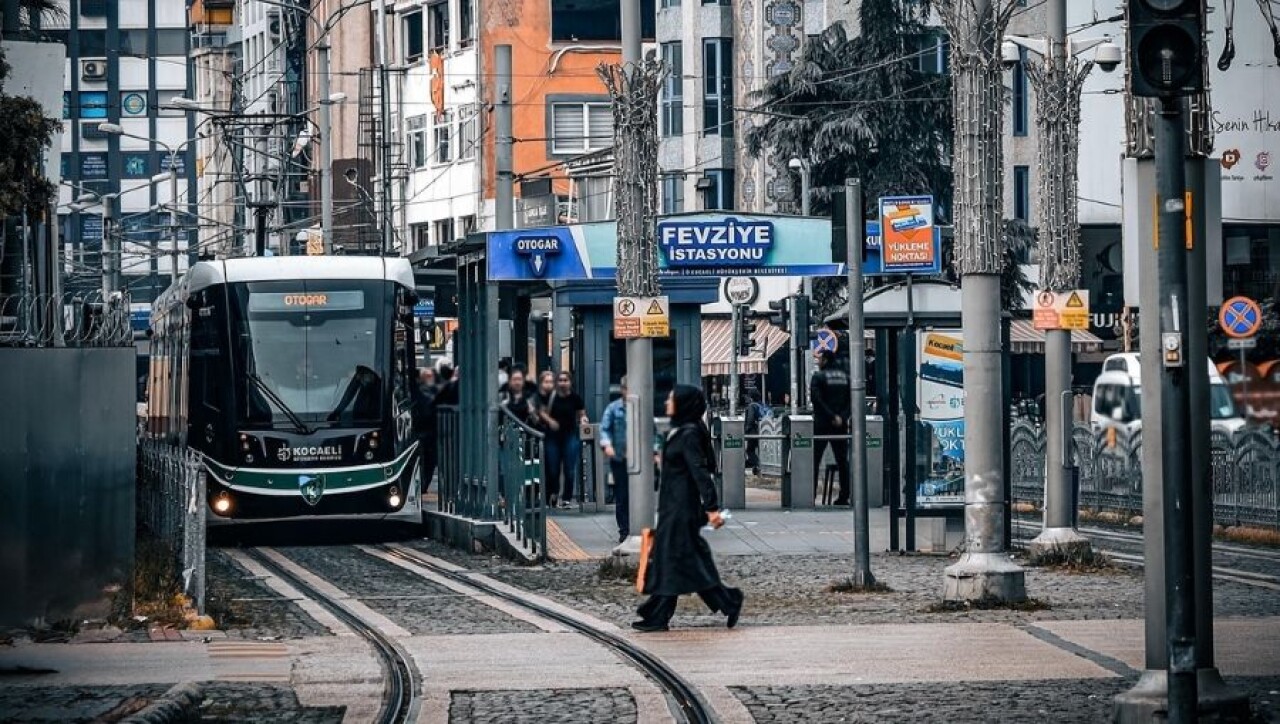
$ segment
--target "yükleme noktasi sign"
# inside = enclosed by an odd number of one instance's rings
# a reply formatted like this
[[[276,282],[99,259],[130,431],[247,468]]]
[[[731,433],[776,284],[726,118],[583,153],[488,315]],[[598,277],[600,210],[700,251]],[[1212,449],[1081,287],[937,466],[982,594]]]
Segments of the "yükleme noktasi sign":
[[[745,276],[838,275],[844,273],[844,265],[831,261],[829,220],[792,216],[691,214],[660,218],[656,228],[660,275],[714,277]],[[489,280],[498,281],[613,279],[616,275],[617,247],[616,223],[611,221],[577,225],[492,232],[487,235]]]

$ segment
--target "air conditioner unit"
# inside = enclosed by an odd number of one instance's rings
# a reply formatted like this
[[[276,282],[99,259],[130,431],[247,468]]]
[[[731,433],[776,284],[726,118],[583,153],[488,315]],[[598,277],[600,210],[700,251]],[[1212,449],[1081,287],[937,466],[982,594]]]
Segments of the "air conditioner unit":
[[[106,80],[108,70],[107,61],[104,59],[85,59],[81,61],[81,72],[82,80],[87,81],[101,81]]]

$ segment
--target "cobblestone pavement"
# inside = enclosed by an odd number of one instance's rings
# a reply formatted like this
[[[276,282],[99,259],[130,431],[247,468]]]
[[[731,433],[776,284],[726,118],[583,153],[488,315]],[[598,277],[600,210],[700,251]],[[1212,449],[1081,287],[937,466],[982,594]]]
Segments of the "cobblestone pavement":
[[[833,583],[849,578],[853,555],[724,556],[716,560],[726,585],[740,586],[748,596],[744,622],[754,625],[797,625],[899,623],[962,621],[1014,623],[1037,620],[1143,618],[1142,570],[1124,566],[1089,572],[1027,568],[1027,593],[1048,608],[1033,611],[987,610],[936,612],[929,610],[940,602],[944,568],[956,559],[941,556],[882,553],[872,555],[872,570],[878,580],[893,589],[891,593],[871,594],[838,593],[830,590]],[[600,561],[554,562],[534,567],[518,566],[494,557],[462,554],[430,541],[416,541],[413,546],[624,625],[634,619],[633,610],[640,601],[631,580],[600,579]],[[1280,615],[1280,597],[1240,583],[1215,581],[1215,606],[1218,617]],[[718,624],[694,597],[684,597],[679,612],[696,617],[674,622],[678,625]]]
[[[252,639],[267,638],[280,638],[287,639],[331,635],[328,629],[316,621],[293,602],[286,599],[252,575],[238,563],[221,551],[210,549],[207,554],[206,569],[207,607],[218,628],[226,631],[229,637]]]
[[[250,721],[267,721],[300,724],[342,724],[345,707],[305,707],[300,704],[294,691],[288,687],[236,683],[211,683],[204,685],[205,699],[202,705],[200,721],[206,723],[229,724]]]
[[[168,689],[168,684],[141,686],[0,686],[0,721],[28,724],[62,722],[115,721],[139,710]]]
[[[797,687],[730,687],[758,724],[861,722],[881,724],[896,722],[1043,722],[1092,724],[1111,720],[1114,696],[1130,688],[1134,681],[1114,679],[994,682],[930,683]],[[1229,678],[1227,683],[1253,696],[1255,721],[1269,724],[1280,721],[1280,678]]]
[[[631,724],[637,721],[636,703],[628,690],[620,688],[600,689],[493,690],[489,691],[452,691],[449,713],[449,723],[470,724],[474,722],[502,722],[506,724],[543,724],[554,721],[569,722],[609,722],[613,724]]]
[[[415,635],[519,633],[537,633],[540,629],[487,606],[479,605],[471,598],[430,582],[411,572],[351,547],[331,546],[278,549],[293,560],[392,620]]]
[[[114,722],[137,712],[162,695],[171,687],[167,684],[123,686],[16,686],[0,687],[0,721],[27,724],[86,722]],[[299,724],[339,724],[343,718],[343,709],[339,707],[315,708],[303,707],[292,690],[286,687],[227,682],[203,684],[205,698],[200,710],[200,722],[223,723],[255,721],[291,722]]]

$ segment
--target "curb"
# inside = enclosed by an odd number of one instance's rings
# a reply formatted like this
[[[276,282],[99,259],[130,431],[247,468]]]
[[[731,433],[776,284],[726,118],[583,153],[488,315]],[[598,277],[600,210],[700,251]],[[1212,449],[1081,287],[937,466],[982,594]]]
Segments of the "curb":
[[[200,685],[189,682],[185,682],[173,686],[159,698],[137,713],[122,720],[122,724],[170,724],[190,721],[196,718],[196,714],[204,698],[204,691]]]

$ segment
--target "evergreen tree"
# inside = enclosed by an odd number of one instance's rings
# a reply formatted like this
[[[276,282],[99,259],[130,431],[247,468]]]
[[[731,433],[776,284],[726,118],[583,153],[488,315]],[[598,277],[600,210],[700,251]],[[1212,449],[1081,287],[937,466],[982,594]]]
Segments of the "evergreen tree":
[[[42,214],[57,191],[45,175],[45,155],[59,122],[45,116],[41,105],[31,97],[6,95],[3,85],[11,70],[0,48],[0,218],[16,215],[25,211],[37,215]]]

